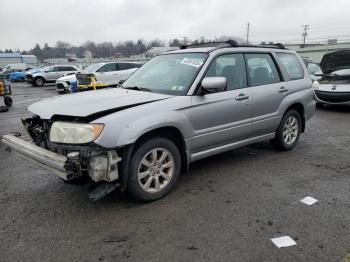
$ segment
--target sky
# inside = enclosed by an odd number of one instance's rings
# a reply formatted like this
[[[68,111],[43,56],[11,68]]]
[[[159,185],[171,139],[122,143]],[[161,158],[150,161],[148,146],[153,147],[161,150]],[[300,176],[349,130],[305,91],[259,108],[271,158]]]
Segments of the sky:
[[[107,41],[112,42],[141,39],[148,40],[156,38],[163,40],[186,37],[193,39],[203,37],[210,38],[226,35],[246,38],[247,23],[250,22],[250,41],[257,43],[263,41],[288,42],[300,42],[302,38],[302,25],[310,25],[307,40],[312,41],[337,37],[350,40],[350,0],[344,0],[200,0],[56,0],[1,0],[0,17],[0,49],[6,48],[28,50],[38,43],[42,46],[46,43],[52,46],[59,40],[78,45],[90,40],[98,43]]]

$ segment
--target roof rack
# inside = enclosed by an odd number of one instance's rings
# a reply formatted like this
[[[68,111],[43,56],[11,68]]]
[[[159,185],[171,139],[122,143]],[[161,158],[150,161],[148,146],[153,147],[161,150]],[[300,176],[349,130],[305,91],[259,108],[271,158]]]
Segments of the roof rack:
[[[199,43],[186,45],[182,45],[180,48],[181,49],[186,49],[189,47],[209,47],[211,46],[216,47],[215,49],[223,48],[228,47],[246,47],[261,48],[265,48],[284,49],[288,49],[281,43],[268,44],[254,45],[240,45],[234,40],[226,40],[228,41],[211,42]]]
[[[225,41],[220,41],[208,42],[185,45],[183,45],[179,48],[181,49],[185,49],[189,47],[211,47],[209,46],[217,47],[223,44],[226,45],[222,47],[226,47],[229,46],[233,47],[237,47],[239,46],[237,42],[234,40],[229,40]]]

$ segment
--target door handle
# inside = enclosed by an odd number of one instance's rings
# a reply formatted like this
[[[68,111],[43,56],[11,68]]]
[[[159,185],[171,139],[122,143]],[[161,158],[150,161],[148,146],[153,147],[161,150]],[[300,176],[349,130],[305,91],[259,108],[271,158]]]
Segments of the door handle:
[[[235,97],[235,100],[242,101],[242,100],[246,100],[250,97],[249,96],[243,93],[239,94],[239,95]]]
[[[278,91],[279,93],[283,93],[288,92],[288,89],[285,87],[281,87]]]

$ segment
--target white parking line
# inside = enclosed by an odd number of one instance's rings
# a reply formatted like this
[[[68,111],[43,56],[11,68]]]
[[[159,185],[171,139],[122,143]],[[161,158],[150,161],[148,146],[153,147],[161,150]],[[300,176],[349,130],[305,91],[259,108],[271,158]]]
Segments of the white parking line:
[[[291,237],[287,236],[282,236],[284,237],[280,237],[271,239],[271,240],[278,248],[287,247],[295,245],[297,245],[297,244]]]
[[[301,202],[307,205],[311,205],[317,202],[318,202],[318,200],[312,197],[308,196],[300,200]]]

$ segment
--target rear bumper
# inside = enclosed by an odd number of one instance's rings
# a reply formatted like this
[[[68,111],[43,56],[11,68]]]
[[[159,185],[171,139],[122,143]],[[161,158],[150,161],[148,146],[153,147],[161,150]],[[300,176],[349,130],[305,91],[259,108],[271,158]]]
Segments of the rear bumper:
[[[70,174],[68,174],[64,167],[67,161],[67,157],[58,154],[37,146],[29,142],[23,140],[13,135],[4,135],[2,139],[2,143],[9,147],[27,159],[34,161],[42,167],[47,170],[54,173],[56,175],[65,180],[69,180]]]

